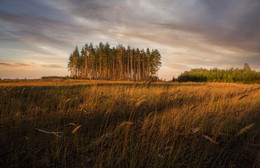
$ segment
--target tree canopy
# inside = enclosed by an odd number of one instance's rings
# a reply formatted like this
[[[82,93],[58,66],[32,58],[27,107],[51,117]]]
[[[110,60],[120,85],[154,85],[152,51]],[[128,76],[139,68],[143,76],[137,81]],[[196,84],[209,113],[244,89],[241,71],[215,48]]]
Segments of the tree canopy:
[[[256,70],[251,70],[249,64],[245,63],[243,69],[234,68],[226,69],[227,70],[215,68],[208,70],[203,68],[191,69],[190,71],[186,71],[179,75],[178,79],[177,80],[181,82],[193,81],[194,82],[207,82],[205,81],[214,82],[230,82],[249,83],[260,83],[260,72],[254,71]]]
[[[158,80],[157,74],[160,68],[161,64],[161,55],[157,49],[151,50],[148,47],[146,50],[137,48],[126,47],[119,45],[116,47],[112,47],[107,43],[100,43],[94,47],[92,43],[88,44],[86,43],[82,48],[80,52],[77,46],[69,57],[68,68],[71,73],[72,78],[90,79],[121,80],[136,80],[140,81],[147,80]]]

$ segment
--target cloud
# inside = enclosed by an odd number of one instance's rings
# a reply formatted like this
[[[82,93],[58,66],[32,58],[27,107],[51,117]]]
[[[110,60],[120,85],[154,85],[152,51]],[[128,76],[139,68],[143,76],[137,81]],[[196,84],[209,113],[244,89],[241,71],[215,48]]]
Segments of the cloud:
[[[49,68],[63,68],[65,67],[60,65],[54,64],[51,64],[47,65],[41,65],[42,67]]]
[[[65,67],[58,64],[45,64],[29,63],[12,63],[4,62],[0,62],[0,66],[11,68],[15,68],[17,69],[29,67],[30,68],[52,68],[54,69],[59,68],[57,69],[61,68],[63,68]]]
[[[0,61],[0,65],[5,66],[9,66],[9,67],[13,65],[14,64],[6,63],[1,63]]]
[[[1,0],[0,5],[0,58],[2,67],[14,66],[22,68],[27,66],[18,65],[17,62],[37,62],[37,67],[53,69],[54,73],[58,71],[60,65],[64,65],[63,68],[64,74],[67,74],[66,66],[68,56],[76,44],[80,47],[86,42],[98,43],[100,41],[107,41],[114,45],[121,43],[135,47],[143,48],[147,47],[159,49],[163,57],[162,77],[169,78],[170,74],[166,71],[177,74],[191,67],[222,67],[243,65],[244,62],[254,65],[255,69],[259,69],[260,61],[260,2],[255,0],[195,0],[191,1],[175,0],[163,0],[159,2],[156,0],[127,0],[123,1],[115,0],[108,1],[102,0],[58,0],[54,1],[50,0],[26,0],[22,1],[16,0]],[[29,63],[28,67],[33,65]]]

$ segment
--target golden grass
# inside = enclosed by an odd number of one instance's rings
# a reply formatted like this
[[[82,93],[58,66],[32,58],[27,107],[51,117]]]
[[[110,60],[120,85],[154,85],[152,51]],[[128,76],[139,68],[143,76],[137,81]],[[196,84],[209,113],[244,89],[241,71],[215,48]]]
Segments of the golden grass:
[[[257,167],[259,162],[260,120],[260,85],[254,84],[250,85],[218,83],[165,83],[93,81],[75,80],[27,80],[25,81],[1,81],[0,85],[0,137],[1,153],[2,158],[0,164],[6,167],[213,167]],[[52,136],[56,133],[63,133],[58,136]]]

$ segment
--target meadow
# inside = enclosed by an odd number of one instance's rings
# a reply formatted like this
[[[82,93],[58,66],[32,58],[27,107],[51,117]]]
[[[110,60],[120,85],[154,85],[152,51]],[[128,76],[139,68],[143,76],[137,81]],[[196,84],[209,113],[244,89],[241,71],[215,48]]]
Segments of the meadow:
[[[71,80],[50,80],[0,80],[0,166],[5,167],[132,167],[221,167],[260,167],[260,84],[209,83],[123,82]]]

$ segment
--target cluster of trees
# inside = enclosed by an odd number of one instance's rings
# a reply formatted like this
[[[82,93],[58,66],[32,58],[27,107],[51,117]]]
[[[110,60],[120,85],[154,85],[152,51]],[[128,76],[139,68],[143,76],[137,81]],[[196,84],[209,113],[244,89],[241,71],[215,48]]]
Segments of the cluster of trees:
[[[254,71],[256,70],[251,70],[249,64],[245,63],[243,69],[233,68],[232,68],[225,70],[216,68],[208,70],[206,69],[201,68],[195,69],[191,69],[190,71],[186,71],[183,73],[178,76],[177,81],[182,82],[192,81],[193,82],[208,82],[206,81],[213,82],[230,82],[249,83],[260,83],[260,72]]]
[[[135,49],[129,46],[126,48],[121,45],[111,48],[109,44],[100,42],[99,44],[94,47],[92,43],[84,45],[82,48],[80,53],[77,46],[70,55],[68,64],[68,68],[71,73],[70,77],[74,78],[87,79],[93,80],[91,79],[120,80],[136,80],[140,81],[145,80],[158,80],[157,74],[159,69],[161,65],[161,55],[157,49],[150,51],[149,47],[146,50],[137,48]]]

